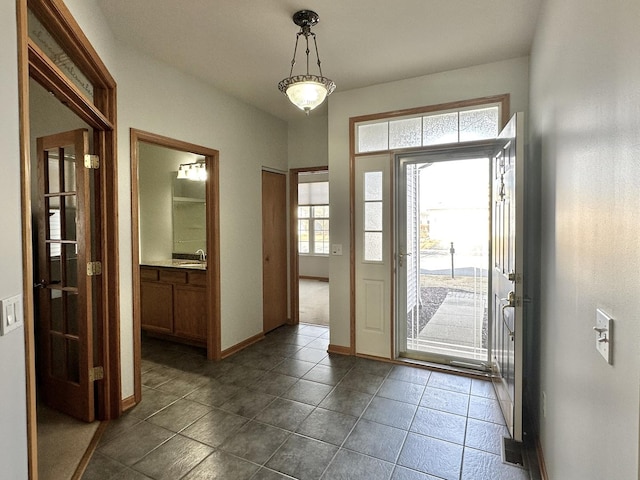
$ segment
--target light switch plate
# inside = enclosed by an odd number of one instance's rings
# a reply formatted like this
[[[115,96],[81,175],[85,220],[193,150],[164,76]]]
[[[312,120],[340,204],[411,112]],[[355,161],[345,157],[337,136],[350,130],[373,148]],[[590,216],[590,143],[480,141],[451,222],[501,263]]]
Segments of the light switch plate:
[[[612,363],[612,335],[613,319],[601,309],[597,309],[596,314],[596,325],[594,328],[594,332],[596,337],[595,344],[598,351],[606,361],[610,364]]]
[[[0,315],[1,319],[0,328],[0,335],[4,336],[11,331],[14,330],[23,325],[23,316],[22,295],[18,295],[0,300]]]

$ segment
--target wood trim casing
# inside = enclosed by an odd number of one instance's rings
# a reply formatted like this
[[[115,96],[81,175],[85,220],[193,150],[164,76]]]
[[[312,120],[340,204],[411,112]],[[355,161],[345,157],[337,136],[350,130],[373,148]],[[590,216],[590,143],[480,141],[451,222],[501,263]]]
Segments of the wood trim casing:
[[[224,359],[264,339],[265,334],[261,332],[233,346],[226,349],[221,352],[221,359]]]
[[[290,235],[289,240],[290,246],[289,250],[290,254],[290,320],[290,324],[295,325],[299,323],[299,285],[297,280],[299,271],[298,244],[297,224],[298,196],[298,181],[299,169],[290,169],[289,174],[289,216],[290,224],[289,229]]]
[[[328,349],[327,347],[327,352],[331,354],[335,354],[351,356],[353,355],[350,347],[348,347],[337,345],[329,344]]]
[[[27,430],[27,449],[29,478],[34,480],[38,479],[37,456],[37,423],[36,408],[35,323],[33,284],[33,261],[32,228],[31,181],[32,175],[31,171],[29,125],[29,85],[27,13],[26,0],[20,0],[17,5],[17,22],[19,109],[19,130],[21,185],[22,221],[23,311],[24,319],[26,392]]]
[[[138,181],[139,151],[138,144],[142,142],[204,156],[208,175],[206,192],[207,236],[207,250],[208,254],[207,271],[207,301],[208,305],[207,344],[207,357],[212,360],[221,360],[220,288],[219,179],[219,154],[217,150],[208,148],[156,134],[131,128],[130,133],[131,171],[132,261],[133,309],[133,323],[134,391],[135,403],[140,402],[142,398],[141,375],[141,317],[139,235],[139,186]]]
[[[97,407],[99,419],[117,418],[120,414],[121,379],[120,362],[120,323],[118,265],[118,231],[116,139],[116,83],[62,0],[16,0],[18,47],[18,67],[22,218],[23,280],[27,419],[27,447],[29,475],[31,479],[38,479],[37,456],[35,357],[35,320],[33,288],[33,255],[31,217],[30,117],[29,112],[29,80],[30,76],[67,101],[70,109],[93,127],[96,152],[103,159],[99,185],[100,193],[100,248],[102,255],[102,277],[98,295],[101,300],[98,316],[98,338],[102,339],[99,348],[104,369],[104,380],[97,383]],[[66,77],[58,75],[56,68],[48,59],[34,54],[36,50],[29,40],[27,21],[28,8],[32,10],[77,66],[95,86],[93,104],[80,94]]]
[[[394,150],[387,150],[357,154],[355,146],[355,127],[356,123],[379,120],[389,118],[422,114],[446,110],[451,110],[496,103],[501,104],[501,127],[505,126],[510,118],[510,94],[500,94],[496,95],[407,109],[390,111],[353,117],[349,117],[349,210],[350,226],[349,231],[350,241],[350,340],[348,349],[351,355],[356,355],[356,310],[355,303],[356,287],[355,220],[355,160],[358,156],[384,153],[388,151],[393,159]],[[395,339],[393,295],[395,285],[392,285],[391,342],[391,357],[395,358]],[[344,350],[348,347],[338,347]]]

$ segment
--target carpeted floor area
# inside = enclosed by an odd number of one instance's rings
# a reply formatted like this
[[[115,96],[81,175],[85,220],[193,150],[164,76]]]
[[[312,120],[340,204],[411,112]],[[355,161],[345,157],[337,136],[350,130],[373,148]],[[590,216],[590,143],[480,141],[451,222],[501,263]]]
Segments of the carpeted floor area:
[[[319,325],[329,326],[329,283],[325,281],[314,280],[310,279],[299,279],[299,316],[300,322]]]
[[[38,472],[40,480],[66,480],[71,479],[75,471],[100,424],[99,420],[89,423],[82,422],[45,406],[40,403],[37,408],[38,454]]]

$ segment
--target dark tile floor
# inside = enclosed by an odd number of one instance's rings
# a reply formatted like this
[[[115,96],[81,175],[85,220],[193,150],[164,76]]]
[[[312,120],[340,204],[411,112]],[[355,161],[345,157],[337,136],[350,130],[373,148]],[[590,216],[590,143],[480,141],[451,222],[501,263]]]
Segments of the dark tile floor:
[[[189,479],[270,480],[284,479],[413,480],[441,479],[490,480],[530,479],[527,471],[501,462],[501,438],[508,435],[490,382],[416,368],[351,357],[327,355],[328,328],[302,324],[296,327],[283,327],[267,335],[263,341],[218,363],[206,361],[201,350],[145,338],[142,365],[143,398],[140,404],[109,425],[82,479],[91,480]]]

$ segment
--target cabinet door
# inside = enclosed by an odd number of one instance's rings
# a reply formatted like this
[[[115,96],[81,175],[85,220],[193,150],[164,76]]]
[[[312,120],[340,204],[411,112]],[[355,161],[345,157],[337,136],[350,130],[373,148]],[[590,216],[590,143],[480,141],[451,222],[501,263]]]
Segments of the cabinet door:
[[[142,328],[151,331],[166,333],[173,333],[173,286],[169,284],[146,282],[141,282],[141,320]]]
[[[174,334],[178,336],[206,341],[207,337],[207,306],[205,288],[192,286],[174,285]]]

